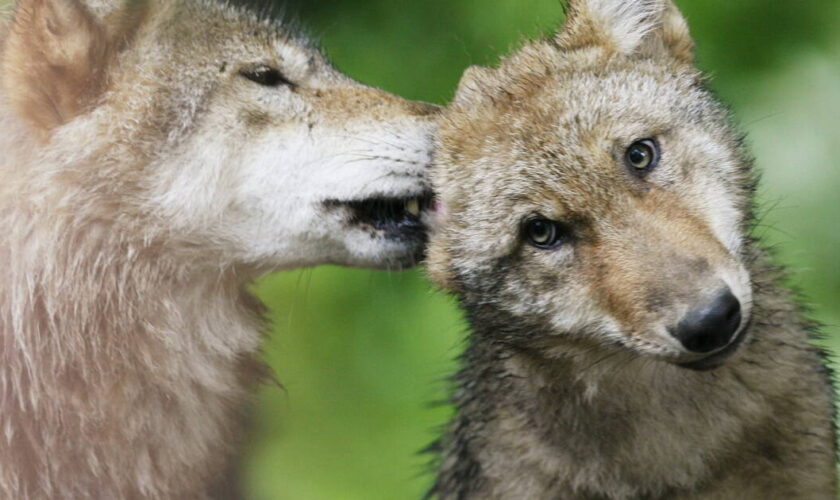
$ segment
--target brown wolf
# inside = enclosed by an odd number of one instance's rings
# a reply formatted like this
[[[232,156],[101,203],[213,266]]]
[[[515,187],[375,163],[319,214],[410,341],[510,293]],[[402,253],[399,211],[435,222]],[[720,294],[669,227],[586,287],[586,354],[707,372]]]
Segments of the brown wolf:
[[[312,43],[280,22],[228,4],[206,0],[20,0],[0,30],[0,267],[0,499],[232,498],[224,476],[233,467],[243,411],[252,389],[266,371],[257,360],[261,329],[260,306],[242,287],[265,271],[328,263],[393,269],[413,264],[422,253],[425,236],[422,211],[428,204],[426,173],[430,158],[435,107],[403,100],[356,82],[334,69]]]
[[[454,397],[458,412],[436,449],[441,453],[439,475],[429,496],[445,499],[835,499],[836,491],[832,390],[821,352],[808,343],[811,330],[760,243],[750,237],[755,184],[750,158],[725,109],[716,101],[692,61],[693,43],[683,17],[669,0],[571,0],[565,28],[553,38],[528,44],[495,69],[469,69],[442,120],[433,183],[442,204],[440,227],[431,238],[429,271],[436,282],[456,295],[467,312],[472,329]]]

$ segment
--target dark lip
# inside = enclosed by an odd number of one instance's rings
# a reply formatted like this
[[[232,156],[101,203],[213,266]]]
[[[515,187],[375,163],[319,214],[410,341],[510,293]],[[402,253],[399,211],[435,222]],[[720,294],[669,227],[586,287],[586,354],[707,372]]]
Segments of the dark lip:
[[[424,192],[416,195],[401,197],[373,197],[360,200],[341,201],[333,200],[326,202],[327,207],[345,207],[350,214],[348,222],[353,225],[368,229],[387,238],[393,239],[425,241],[427,228],[422,219],[422,214],[434,209],[434,195],[430,192]],[[415,199],[419,201],[420,215],[413,215],[405,209],[406,202]]]
[[[752,325],[752,319],[750,319],[743,327],[736,338],[724,349],[704,358],[690,362],[677,364],[679,367],[695,371],[709,371],[720,367],[736,352],[747,336]]]

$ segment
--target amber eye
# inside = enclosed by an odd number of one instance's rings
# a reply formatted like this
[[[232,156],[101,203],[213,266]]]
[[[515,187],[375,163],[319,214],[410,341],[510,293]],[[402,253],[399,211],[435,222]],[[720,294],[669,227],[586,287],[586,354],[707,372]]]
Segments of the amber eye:
[[[541,249],[551,249],[556,247],[567,239],[568,232],[564,226],[557,222],[541,217],[536,217],[525,222],[524,229],[524,238],[532,245]]]
[[[294,86],[279,70],[265,65],[258,66],[240,71],[240,75],[258,84],[269,87],[277,87],[283,85]]]
[[[634,142],[626,151],[625,156],[625,160],[628,166],[634,171],[638,173],[644,173],[649,171],[656,167],[659,161],[660,154],[658,145],[653,139],[645,139]]]

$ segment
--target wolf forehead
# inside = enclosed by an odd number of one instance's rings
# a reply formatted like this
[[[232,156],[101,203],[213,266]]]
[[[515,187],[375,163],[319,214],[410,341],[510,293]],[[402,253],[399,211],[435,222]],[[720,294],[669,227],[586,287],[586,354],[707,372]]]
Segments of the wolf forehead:
[[[636,59],[631,61],[604,62],[601,66],[564,67],[562,62],[553,67],[538,66],[536,61],[512,75],[507,65],[497,70],[483,70],[483,80],[470,83],[480,95],[449,108],[440,124],[440,154],[436,175],[452,181],[440,183],[445,196],[448,189],[472,190],[478,185],[487,186],[494,177],[504,178],[498,194],[528,195],[519,191],[524,183],[539,186],[550,179],[563,180],[565,184],[552,184],[558,189],[595,180],[589,177],[617,173],[613,159],[635,140],[651,137],[691,135],[696,142],[700,137],[738,150],[740,135],[731,127],[729,112],[711,94],[701,73],[686,65],[679,65],[663,73],[661,60]],[[679,149],[689,147],[675,139],[666,146]],[[559,58],[555,49],[545,57]]]
[[[503,74],[474,84],[481,86],[481,99],[451,107],[446,113],[440,127],[441,143],[455,154],[463,154],[480,145],[480,155],[484,156],[495,151],[521,153],[520,148],[491,148],[500,141],[514,146],[524,140],[549,136],[571,142],[583,140],[594,135],[621,137],[624,133],[662,133],[677,125],[702,127],[728,121],[727,112],[717,104],[707,89],[702,74],[689,68],[663,75],[655,61],[638,61],[632,69],[620,64],[610,68],[544,70],[541,74],[530,72],[512,76]]]
[[[308,66],[329,65],[318,45],[295,20],[268,9],[259,9],[249,2],[209,0],[183,0],[166,4],[167,10],[162,10],[157,14],[159,25],[156,32],[158,38],[167,35],[174,41],[197,50],[217,50],[222,47],[229,55],[253,56],[253,48],[260,48],[284,62]],[[150,7],[141,2],[135,9],[139,12]],[[191,55],[214,55],[200,52]]]

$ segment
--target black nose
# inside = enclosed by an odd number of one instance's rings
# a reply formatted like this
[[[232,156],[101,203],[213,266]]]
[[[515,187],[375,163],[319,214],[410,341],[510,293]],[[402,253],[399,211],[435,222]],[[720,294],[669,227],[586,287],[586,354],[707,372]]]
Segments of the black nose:
[[[682,344],[689,351],[696,353],[709,353],[727,345],[732,339],[741,324],[741,305],[728,287],[723,290],[709,303],[690,311],[681,319],[676,328],[672,333]]]

